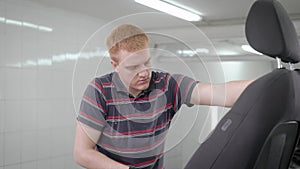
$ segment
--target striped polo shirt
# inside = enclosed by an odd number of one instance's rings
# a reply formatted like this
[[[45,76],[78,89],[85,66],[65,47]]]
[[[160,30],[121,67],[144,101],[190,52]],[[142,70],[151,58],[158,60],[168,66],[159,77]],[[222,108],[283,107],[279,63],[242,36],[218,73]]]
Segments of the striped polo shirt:
[[[148,89],[141,92],[138,96],[134,97],[130,95],[118,76],[115,72],[96,78],[88,85],[84,93],[77,119],[81,122],[93,128],[102,132],[101,136],[97,144],[98,151],[119,162],[129,166],[141,169],[160,169],[164,168],[163,163],[164,144],[171,121],[175,114],[180,108],[182,104],[186,104],[190,106],[189,102],[193,89],[198,82],[186,76],[178,74],[169,75],[169,73],[152,71],[152,75]]]

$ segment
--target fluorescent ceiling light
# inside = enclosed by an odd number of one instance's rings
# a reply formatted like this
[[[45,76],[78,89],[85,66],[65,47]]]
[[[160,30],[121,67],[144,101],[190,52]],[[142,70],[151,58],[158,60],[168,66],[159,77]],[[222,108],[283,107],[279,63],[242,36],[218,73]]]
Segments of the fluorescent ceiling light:
[[[210,51],[206,48],[197,48],[196,51],[197,53],[208,54],[209,52]]]
[[[177,52],[180,56],[187,57],[193,57],[194,55],[201,54],[208,54],[209,52],[209,50],[205,48],[198,48],[195,50],[177,50]]]
[[[192,57],[197,53],[195,51],[189,50],[178,50],[177,52],[180,56],[187,57]]]
[[[30,28],[40,30],[40,31],[51,32],[53,31],[53,28],[48,27],[34,24],[29,22],[24,22],[16,20],[4,18],[5,17],[0,17],[0,23],[8,24],[17,26]]]
[[[263,55],[263,54],[257,51],[250,46],[248,45],[242,45],[241,48],[245,51],[259,55]]]
[[[215,53],[217,53],[217,55],[222,56],[231,56],[238,55],[240,54],[234,51],[228,50],[219,50]]]
[[[179,7],[166,2],[165,2],[158,0],[136,0],[134,1],[141,4],[155,9],[169,14],[182,19],[189,21],[199,21],[203,18],[201,16],[194,13],[185,9]]]
[[[187,6],[181,4],[173,0],[160,0],[163,1],[178,7],[184,9],[193,13],[202,16],[200,15],[204,15],[203,14],[196,10]]]
[[[42,26],[38,26],[38,29],[44,31],[48,32],[52,32],[53,30],[53,29],[48,27]]]
[[[52,60],[50,59],[39,59],[37,63],[38,65],[43,66],[51,66],[52,64]]]
[[[13,25],[22,26],[22,22],[15,20],[10,19],[6,19],[6,23],[9,24]]]
[[[37,29],[39,27],[37,25],[27,22],[23,22],[23,26],[26,27]]]
[[[1,17],[0,18],[0,22],[6,23],[5,22],[5,18]]]
[[[28,60],[22,65],[25,66],[37,66],[37,62],[36,61]]]

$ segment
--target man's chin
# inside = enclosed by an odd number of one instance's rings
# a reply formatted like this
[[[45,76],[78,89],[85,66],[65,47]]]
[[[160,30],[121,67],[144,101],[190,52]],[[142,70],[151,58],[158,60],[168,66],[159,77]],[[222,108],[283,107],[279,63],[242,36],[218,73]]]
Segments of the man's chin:
[[[137,89],[141,91],[146,90],[149,86],[149,84],[145,84],[137,86]]]

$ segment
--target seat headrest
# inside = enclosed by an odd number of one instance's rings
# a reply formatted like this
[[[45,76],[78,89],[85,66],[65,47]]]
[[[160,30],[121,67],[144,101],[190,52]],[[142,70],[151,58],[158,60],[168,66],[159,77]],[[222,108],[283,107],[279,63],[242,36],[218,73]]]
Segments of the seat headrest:
[[[300,48],[295,28],[287,13],[283,7],[278,1],[274,0],[257,0],[252,6],[249,12],[246,22],[246,36],[249,43],[254,49],[266,55],[274,58],[279,57],[283,62],[298,63],[300,60]]]

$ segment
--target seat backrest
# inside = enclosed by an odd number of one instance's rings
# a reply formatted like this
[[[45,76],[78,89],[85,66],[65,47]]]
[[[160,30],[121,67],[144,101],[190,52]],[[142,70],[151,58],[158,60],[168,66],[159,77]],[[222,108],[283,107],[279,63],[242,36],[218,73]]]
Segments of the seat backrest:
[[[298,139],[298,133],[299,125],[297,121],[288,121],[290,122],[285,122],[278,124],[280,125],[275,126],[273,130],[268,137],[262,149],[254,167],[256,169],[287,169],[289,166],[292,155],[295,149],[295,146]]]
[[[230,111],[222,118],[210,136],[196,151],[184,169],[272,169],[285,169],[289,164],[299,137],[300,107],[300,71],[291,69],[279,68],[254,81],[254,82],[247,87]],[[300,61],[300,48],[295,29],[287,13],[278,1],[274,0],[257,0],[252,6],[249,12],[246,23],[246,36],[249,43],[256,50],[268,56],[280,59],[284,62],[293,64]]]

